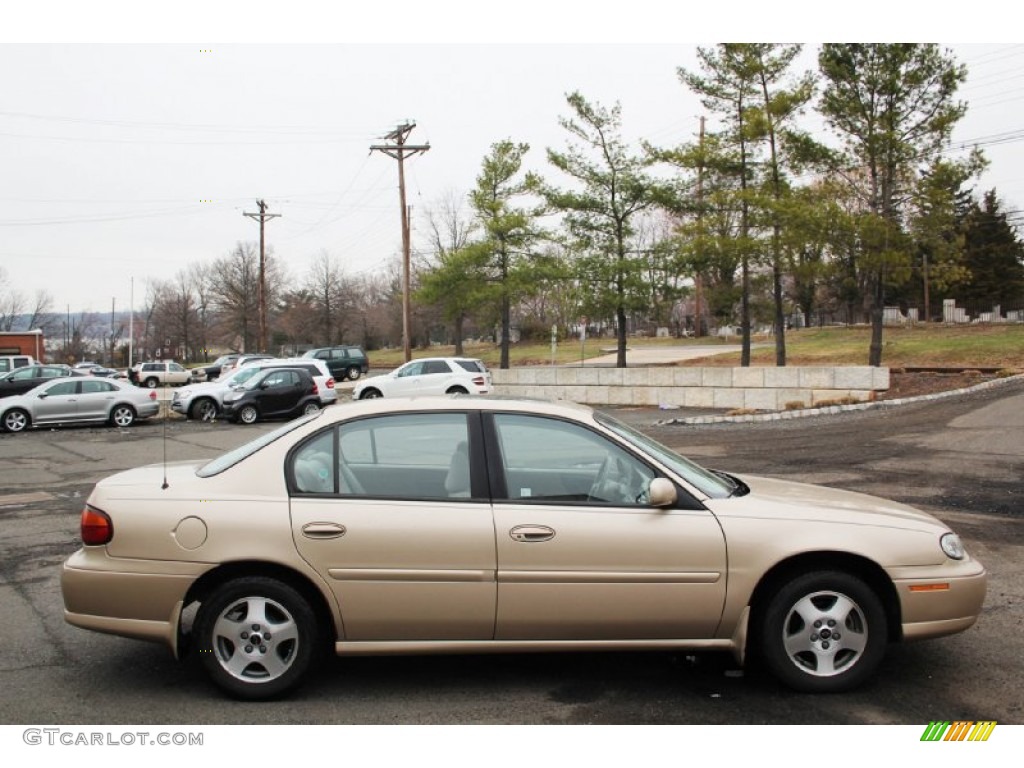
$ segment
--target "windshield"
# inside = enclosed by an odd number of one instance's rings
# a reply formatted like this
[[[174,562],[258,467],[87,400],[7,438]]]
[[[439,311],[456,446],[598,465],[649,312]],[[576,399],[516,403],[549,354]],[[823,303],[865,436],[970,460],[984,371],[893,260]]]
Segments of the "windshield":
[[[324,411],[317,411],[289,422],[282,426],[226,453],[212,460],[198,469],[196,475],[204,478],[216,475],[226,470],[295,429],[320,416]]]
[[[711,498],[725,498],[730,496],[736,488],[735,484],[728,478],[704,468],[629,426],[603,413],[595,412],[595,419],[601,424],[662,463],[686,481]]]
[[[240,386],[242,385],[262,370],[259,368],[248,367],[250,368],[238,368],[226,377],[223,382],[232,386]]]

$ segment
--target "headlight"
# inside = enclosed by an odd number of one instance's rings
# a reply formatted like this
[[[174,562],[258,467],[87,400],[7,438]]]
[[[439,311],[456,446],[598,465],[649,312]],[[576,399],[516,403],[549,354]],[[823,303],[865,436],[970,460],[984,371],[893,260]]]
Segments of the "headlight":
[[[192,394],[190,390],[184,389],[176,392],[173,399],[177,400],[180,399],[182,400],[190,398]]]
[[[950,532],[943,535],[940,540],[940,546],[947,557],[956,560],[962,560],[966,554],[962,541],[958,535]]]

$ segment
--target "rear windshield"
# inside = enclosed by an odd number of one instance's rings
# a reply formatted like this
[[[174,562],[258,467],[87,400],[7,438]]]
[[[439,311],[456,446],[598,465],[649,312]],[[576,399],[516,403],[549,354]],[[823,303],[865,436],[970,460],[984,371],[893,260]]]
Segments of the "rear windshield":
[[[300,426],[320,416],[324,411],[317,411],[316,413],[305,415],[287,423],[278,428],[224,454],[214,459],[201,467],[196,471],[196,475],[204,478],[216,475],[228,469]]]
[[[485,373],[487,372],[486,366],[480,360],[465,360],[461,359],[456,361],[465,371]]]

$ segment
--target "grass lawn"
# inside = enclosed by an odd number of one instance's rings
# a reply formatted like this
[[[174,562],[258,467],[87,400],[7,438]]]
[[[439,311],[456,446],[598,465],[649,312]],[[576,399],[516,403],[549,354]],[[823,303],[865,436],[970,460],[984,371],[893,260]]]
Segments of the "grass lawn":
[[[905,328],[886,328],[883,335],[882,364],[891,368],[929,366],[958,367],[994,367],[1004,369],[1024,369],[1024,325],[947,326],[931,324]],[[787,365],[867,365],[871,332],[869,327],[833,327],[792,330],[786,334]],[[767,345],[753,350],[751,357],[753,365],[775,365],[774,338],[758,338],[755,343]],[[688,363],[714,365],[739,365],[739,354],[726,354]]]
[[[1024,325],[990,325],[950,326],[921,324],[911,328],[885,328],[882,365],[897,368],[908,366],[991,367],[1024,370]],[[794,365],[867,365],[871,328],[859,326],[792,330],[787,333],[787,364]],[[614,352],[615,338],[587,338],[582,350],[578,339],[559,341],[555,358],[556,364],[568,364]],[[525,343],[511,345],[510,360],[513,366],[550,364],[552,360],[550,343]],[[656,346],[716,346],[739,343],[737,336],[724,339],[630,338],[629,348]],[[500,351],[496,343],[465,345],[464,355],[482,359],[490,367],[498,367]],[[759,346],[752,351],[752,365],[774,365],[775,355],[773,337],[756,337],[754,343]],[[372,368],[395,368],[403,362],[402,349],[368,351]],[[686,365],[739,366],[739,354],[730,353],[687,361]],[[413,350],[413,358],[454,355],[454,348],[449,345]]]

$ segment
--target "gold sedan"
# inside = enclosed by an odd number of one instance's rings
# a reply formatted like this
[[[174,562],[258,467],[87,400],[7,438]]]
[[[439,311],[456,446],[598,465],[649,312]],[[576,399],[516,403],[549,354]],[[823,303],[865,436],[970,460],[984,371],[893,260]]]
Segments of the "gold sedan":
[[[572,404],[469,398],[425,398],[363,401],[299,419],[211,461],[150,466],[117,474],[97,484],[82,513],[83,547],[63,565],[62,585],[67,622],[87,629],[165,643],[180,657],[192,650],[218,685],[235,697],[264,700],[295,688],[326,649],[341,654],[410,654],[592,650],[729,650],[741,661],[755,659],[792,688],[815,692],[847,691],[870,678],[890,642],[948,635],[972,626],[985,596],[986,574],[945,523],[905,505],[857,493],[707,470],[604,414]]]

